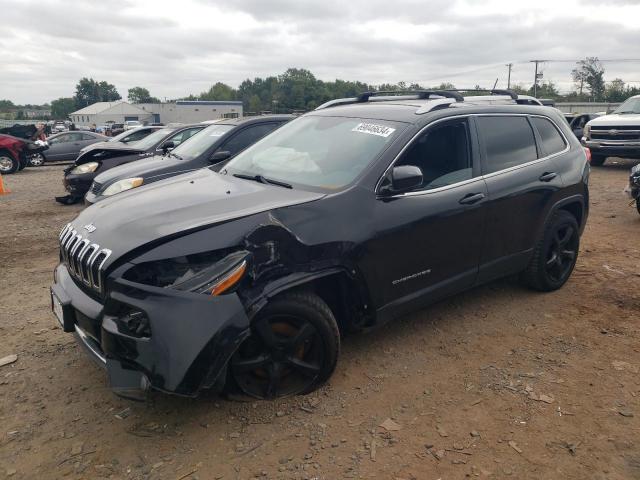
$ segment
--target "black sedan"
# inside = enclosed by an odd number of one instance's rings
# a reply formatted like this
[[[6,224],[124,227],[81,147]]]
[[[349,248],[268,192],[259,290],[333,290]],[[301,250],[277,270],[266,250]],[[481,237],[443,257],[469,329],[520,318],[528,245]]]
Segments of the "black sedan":
[[[49,147],[46,151],[35,154],[30,157],[30,162],[31,166],[40,166],[49,161],[71,161],[76,159],[82,149],[96,143],[108,140],[108,137],[92,132],[65,132],[52,135],[47,140]]]
[[[117,166],[136,161],[155,155],[162,155],[202,130],[206,126],[200,124],[175,127],[167,127],[159,129],[138,141],[125,144],[118,142],[109,142],[100,147],[90,149],[79,155],[74,164],[64,171],[64,185],[69,194],[63,197],[56,197],[57,201],[64,204],[71,204],[79,202],[88,191],[95,177],[100,173]]]
[[[118,193],[186,172],[220,163],[243,150],[294,117],[290,115],[272,115],[219,121],[209,126],[188,143],[175,149],[167,155],[159,155],[137,162],[120,166],[98,175],[85,198],[85,203],[92,204]]]

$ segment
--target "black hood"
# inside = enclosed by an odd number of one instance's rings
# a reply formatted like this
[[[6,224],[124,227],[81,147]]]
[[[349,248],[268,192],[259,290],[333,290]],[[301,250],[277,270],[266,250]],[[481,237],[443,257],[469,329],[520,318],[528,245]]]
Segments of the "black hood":
[[[124,254],[144,245],[166,238],[172,238],[217,223],[274,209],[308,202],[322,198],[323,194],[279,187],[219,174],[205,168],[116,195],[89,207],[80,213],[72,223],[75,229],[84,237],[113,252],[106,266],[112,263]],[[90,233],[85,227],[91,224],[96,229]]]
[[[183,170],[190,170],[200,167],[202,162],[198,162],[193,166],[194,162],[187,160],[181,160],[172,156],[155,155],[155,156],[122,165],[99,174],[95,179],[96,183],[106,186],[118,180],[134,177],[142,177],[146,179],[167,172],[177,172]]]
[[[78,165],[90,161],[100,160],[104,154],[104,158],[112,158],[118,156],[142,154],[147,152],[147,150],[140,149],[133,146],[129,146],[120,142],[105,142],[105,144],[99,147],[91,148],[81,153],[74,163]]]

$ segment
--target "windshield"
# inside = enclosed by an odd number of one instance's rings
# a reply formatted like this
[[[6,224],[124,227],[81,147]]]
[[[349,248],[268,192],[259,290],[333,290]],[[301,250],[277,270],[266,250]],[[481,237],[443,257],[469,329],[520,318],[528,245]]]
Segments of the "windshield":
[[[636,114],[640,114],[640,98],[630,98],[617,108],[613,113],[620,114],[631,113]]]
[[[331,189],[337,189],[352,182],[404,128],[404,124],[389,121],[355,118],[312,116],[304,116],[282,127],[239,154],[228,163],[225,170],[228,174],[259,175],[269,179],[298,185]]]
[[[179,157],[188,158],[194,158],[200,156],[205,152],[227,132],[236,127],[233,125],[218,125],[214,124],[202,130],[191,137],[188,142],[183,142],[171,152]]]
[[[151,148],[164,139],[169,134],[175,130],[171,129],[160,129],[139,140],[134,142],[130,142],[129,145],[142,150],[146,150]]]
[[[124,131],[119,134],[111,138],[107,141],[111,142],[115,142],[120,141],[133,133],[136,130],[126,130],[128,131]]]

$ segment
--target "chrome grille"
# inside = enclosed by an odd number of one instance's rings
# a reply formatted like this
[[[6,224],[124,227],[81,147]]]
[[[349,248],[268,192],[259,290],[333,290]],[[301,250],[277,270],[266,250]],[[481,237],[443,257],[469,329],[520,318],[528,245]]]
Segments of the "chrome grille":
[[[594,140],[608,140],[624,142],[625,141],[631,141],[636,142],[640,141],[640,129],[636,126],[622,125],[624,126],[595,126],[591,128],[591,138]]]
[[[90,189],[91,193],[95,194],[95,195],[99,194],[99,193],[102,188],[102,184],[99,183],[94,181],[91,186]]]
[[[62,230],[59,235],[61,259],[65,264],[69,272],[73,277],[82,282],[89,287],[99,292],[103,292],[103,285],[102,270],[105,263],[112,251],[105,248],[101,248],[98,244],[92,243],[89,239],[85,238],[75,230],[71,224],[67,224]]]

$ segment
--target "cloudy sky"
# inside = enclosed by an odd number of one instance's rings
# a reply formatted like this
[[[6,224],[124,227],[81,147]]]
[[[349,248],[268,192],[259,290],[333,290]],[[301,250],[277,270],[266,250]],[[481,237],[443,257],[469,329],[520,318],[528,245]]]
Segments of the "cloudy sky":
[[[532,84],[533,66],[529,59],[572,60],[596,55],[602,59],[637,59],[633,61],[605,63],[607,81],[619,77],[640,86],[640,0],[538,0],[534,2],[495,0],[233,0],[88,0],[0,0],[3,30],[0,40],[0,99],[6,98],[18,103],[43,103],[62,96],[72,96],[78,79],[85,76],[114,83],[124,98],[131,86],[146,86],[153,96],[173,98],[199,93],[218,80],[236,87],[243,79],[279,74],[289,67],[308,68],[321,80],[346,79],[375,83],[404,81],[432,85],[448,80],[459,87],[478,85],[491,86],[497,77],[499,86],[506,87],[507,62],[515,62],[511,82]],[[562,90],[570,89],[572,62],[550,62],[543,65],[544,78],[556,82]]]

